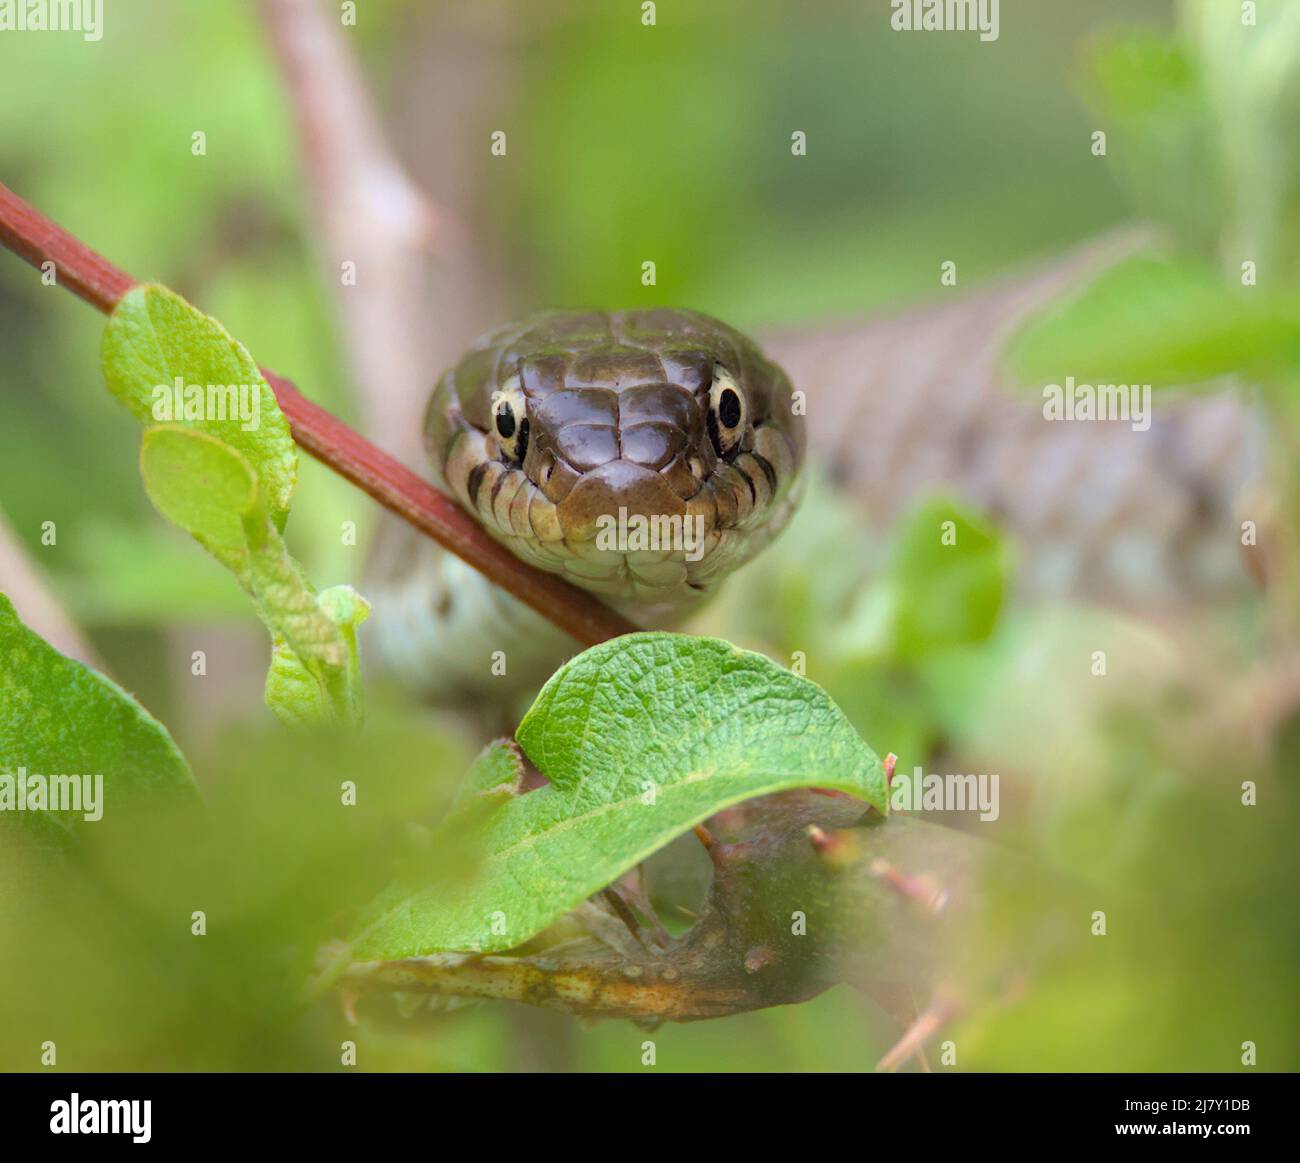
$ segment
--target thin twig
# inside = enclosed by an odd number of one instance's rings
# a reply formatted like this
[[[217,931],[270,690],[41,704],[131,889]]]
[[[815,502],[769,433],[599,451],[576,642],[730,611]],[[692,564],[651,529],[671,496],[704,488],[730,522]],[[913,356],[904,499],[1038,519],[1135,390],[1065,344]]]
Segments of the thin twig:
[[[632,624],[574,586],[523,563],[501,545],[452,500],[297,391],[291,382],[263,368],[262,372],[275,394],[296,441],[303,449],[585,645],[591,645],[636,629]],[[0,183],[0,242],[37,268],[52,261],[58,283],[107,314],[137,282],[69,234]]]

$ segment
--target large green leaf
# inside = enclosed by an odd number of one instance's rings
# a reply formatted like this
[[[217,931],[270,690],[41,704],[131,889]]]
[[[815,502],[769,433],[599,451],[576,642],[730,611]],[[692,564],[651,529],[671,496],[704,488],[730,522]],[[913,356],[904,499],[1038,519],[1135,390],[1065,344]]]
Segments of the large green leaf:
[[[1076,296],[1049,307],[1015,337],[1009,351],[1010,364],[1020,379],[1029,385],[1064,384],[1069,376],[1078,384],[1150,384],[1154,388],[1197,384],[1231,373],[1267,373],[1279,366],[1294,366],[1300,358],[1300,299],[1269,294],[1263,287],[1231,287],[1211,269],[1188,261],[1144,256],[1129,259],[1104,273]]]
[[[396,958],[444,950],[502,950],[521,943],[672,839],[720,809],[750,797],[798,787],[833,788],[859,797],[887,812],[886,780],[881,762],[822,689],[767,659],[720,640],[661,633],[636,633],[602,644],[572,659],[547,683],[517,732],[518,743],[551,784],[517,795],[516,766],[504,743],[490,748],[470,775],[471,795],[446,826],[453,835],[481,820],[483,863],[467,884],[395,885],[366,916],[350,954],[360,958]]]
[[[176,791],[191,797],[196,793],[189,768],[165,728],[113,681],[62,655],[21,622],[10,600],[0,593],[0,807],[0,816],[43,836],[70,836],[89,823],[87,811],[18,810],[15,794],[17,777],[83,777],[82,789],[95,794],[94,776],[102,777],[102,799],[90,814],[106,818],[138,797]]]

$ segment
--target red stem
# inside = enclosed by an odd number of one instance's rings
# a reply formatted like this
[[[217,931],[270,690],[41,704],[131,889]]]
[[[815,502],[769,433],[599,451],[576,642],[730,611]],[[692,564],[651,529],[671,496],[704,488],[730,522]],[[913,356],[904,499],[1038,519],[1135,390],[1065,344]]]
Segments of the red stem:
[[[334,416],[303,396],[291,382],[264,368],[262,373],[274,392],[300,447],[588,647],[637,628],[582,590],[522,562],[487,534],[463,509],[409,469],[377,448]],[[52,261],[58,282],[107,315],[137,282],[36,210],[0,182],[0,242],[38,269]]]

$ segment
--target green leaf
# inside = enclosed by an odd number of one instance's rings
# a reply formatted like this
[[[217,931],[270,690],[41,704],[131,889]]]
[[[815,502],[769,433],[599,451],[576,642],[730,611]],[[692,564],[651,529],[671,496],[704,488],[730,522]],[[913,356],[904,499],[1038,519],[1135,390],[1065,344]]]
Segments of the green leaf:
[[[1010,555],[998,529],[966,509],[944,500],[932,500],[914,511],[899,530],[886,584],[892,599],[889,610],[894,650],[900,659],[917,659],[940,649],[981,641],[991,633],[1001,610],[1011,570]]]
[[[245,458],[259,483],[261,501],[279,529],[283,529],[297,477],[297,458],[288,424],[251,355],[214,319],[203,314],[165,287],[154,285],[132,289],[119,303],[106,326],[100,359],[108,387],[143,424],[179,423],[219,439]],[[177,381],[183,389],[180,415],[175,412]]]
[[[521,795],[503,795],[482,829],[482,868],[468,885],[394,886],[372,908],[350,953],[359,958],[395,958],[445,950],[503,950],[523,942],[678,835],[726,806],[756,796],[798,787],[833,788],[859,797],[887,812],[886,780],[881,763],[822,689],[768,659],[719,640],[661,633],[636,633],[600,645],[571,660],[549,680],[516,733],[525,754],[550,779],[550,785]],[[474,790],[499,789],[518,774],[503,744],[483,756],[470,776]],[[459,834],[469,810],[497,797],[479,794],[446,824],[451,835]]]
[[[148,428],[142,441],[141,468],[149,498],[164,516],[189,532],[231,569],[251,596],[272,636],[272,658],[265,689],[266,704],[285,722],[297,725],[325,721],[357,726],[362,718],[360,670],[355,629],[369,613],[369,605],[348,586],[317,594],[260,502],[256,474],[242,455],[217,438],[192,429],[170,425]]]
[[[1300,298],[1271,296],[1260,288],[1232,288],[1210,268],[1189,261],[1140,256],[1115,265],[1073,298],[1057,303],[1030,321],[1011,343],[1008,360],[1019,379],[1030,385],[1064,384],[1069,376],[1078,384],[1150,384],[1153,388],[1198,384],[1230,373],[1266,373],[1277,366],[1294,365],[1300,358]]]
[[[322,592],[315,599],[317,609],[328,621],[334,630],[324,630],[313,617],[309,625],[313,633],[322,634],[331,648],[326,652],[320,651],[325,642],[320,638],[306,644],[299,640],[303,653],[295,652],[283,635],[276,635],[264,695],[267,706],[286,724],[303,727],[327,721],[353,726],[359,725],[364,717],[359,657],[356,629],[370,613],[370,605],[349,586],[338,586]],[[333,661],[333,645],[336,640],[343,642],[344,652],[342,665]]]
[[[213,436],[183,427],[169,425],[147,428],[141,443],[140,466],[147,496],[162,515],[191,534],[238,575],[246,573],[248,553],[243,527],[242,517],[257,504],[258,480],[247,460],[238,451]]]
[[[518,747],[512,739],[498,739],[490,743],[477,758],[462,782],[454,806],[457,811],[473,803],[491,802],[494,796],[519,794],[523,770],[523,761]]]
[[[244,515],[243,530],[250,554],[249,569],[250,588],[262,616],[273,632],[281,636],[312,670],[316,665],[342,669],[347,661],[346,643],[338,628],[317,602],[317,595],[299,563],[289,553],[286,544],[259,508]]]
[[[1185,0],[1180,9],[1180,21],[1192,41],[1206,100],[1212,110],[1216,149],[1221,162],[1225,195],[1222,223],[1223,253],[1249,258],[1294,287],[1300,264],[1300,162],[1295,145],[1300,106],[1300,5],[1294,0],[1255,5],[1254,21],[1223,20],[1224,5],[1217,0]]]
[[[1084,86],[1098,126],[1107,132],[1107,164],[1128,186],[1141,217],[1171,225],[1180,243],[1206,256],[1214,253],[1226,214],[1223,161],[1215,147],[1213,118],[1197,63],[1181,43],[1155,30],[1107,31],[1086,46],[1084,63],[1087,76]]]
[[[243,530],[249,553],[248,587],[273,638],[272,660],[265,691],[266,704],[285,722],[295,724],[322,719],[345,725],[358,725],[361,718],[360,671],[355,629],[369,613],[370,606],[349,587],[338,587],[328,596],[318,595],[265,513],[257,506],[243,515]]]
[[[20,775],[93,777],[90,787],[94,796],[94,776],[102,776],[102,796],[97,809],[106,819],[142,794],[177,792],[188,797],[196,794],[190,769],[165,728],[113,681],[62,655],[21,622],[10,600],[0,593],[0,806],[0,817],[47,837],[70,837],[92,822],[84,811],[16,810],[16,779]]]
[[[1180,122],[1190,120],[1194,113],[1203,113],[1198,80],[1194,66],[1183,46],[1162,34],[1151,30],[1133,30],[1100,40],[1089,47],[1086,55],[1092,82],[1104,113],[1115,119],[1132,119],[1166,117]]]

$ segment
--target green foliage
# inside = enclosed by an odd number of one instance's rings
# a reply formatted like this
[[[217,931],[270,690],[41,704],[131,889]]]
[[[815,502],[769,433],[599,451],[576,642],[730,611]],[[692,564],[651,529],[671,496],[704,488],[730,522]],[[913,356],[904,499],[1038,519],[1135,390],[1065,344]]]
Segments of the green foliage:
[[[983,648],[995,634],[1012,581],[1014,553],[999,529],[966,506],[938,497],[921,502],[899,519],[887,543],[864,536],[864,518],[846,498],[814,478],[805,502],[774,552],[730,583],[735,588],[724,615],[707,623],[707,630],[744,642],[761,642],[785,657],[802,656],[809,675],[828,691],[859,731],[883,751],[895,752],[903,769],[924,761],[940,722],[929,690],[932,677],[952,666],[954,658]]]
[[[963,507],[935,499],[914,510],[896,536],[896,548],[885,581],[894,594],[892,639],[897,656],[905,660],[918,660],[945,648],[980,642],[987,639],[997,621],[1009,579],[1009,556],[998,529]]]
[[[363,690],[356,630],[369,614],[370,606],[351,586],[336,586],[321,592],[299,617],[284,619],[283,624],[294,629],[292,640],[283,633],[276,634],[265,690],[265,702],[284,721],[304,727],[324,720],[356,725],[364,718]]]
[[[297,478],[297,458],[288,424],[251,355],[214,319],[201,313],[165,287],[153,285],[132,289],[117,306],[106,325],[101,356],[104,377],[110,389],[142,423],[179,422],[218,439],[245,457],[259,485],[262,503],[279,530],[284,527]],[[248,415],[213,416],[205,405],[197,415],[175,415],[172,395],[178,383],[187,393],[195,389],[200,400],[210,387],[238,389],[247,394],[251,405]]]
[[[1196,384],[1238,372],[1262,383],[1283,377],[1300,361],[1300,295],[1295,271],[1300,251],[1300,171],[1294,147],[1300,119],[1300,0],[1261,5],[1249,25],[1213,0],[1183,0],[1178,30],[1170,36],[1143,29],[1111,34],[1093,43],[1087,55],[1087,89],[1108,133],[1108,149],[1127,178],[1139,211],[1168,228],[1177,249],[1170,255],[1148,254],[1121,263],[1065,303],[1052,306],[1021,332],[1010,349],[1011,364],[1026,382],[1062,382],[1067,374],[1084,383]],[[1253,263],[1258,285],[1239,286],[1241,264]]]
[[[1188,37],[1116,55],[1097,118],[1076,109],[1059,81],[1095,11],[1062,1],[1025,7],[1016,35],[991,48],[956,38],[877,38],[869,11],[791,26],[774,3],[685,8],[649,31],[620,16],[527,20],[515,98],[488,81],[510,133],[510,157],[486,163],[520,302],[689,302],[743,322],[845,314],[935,290],[929,255],[958,258],[964,284],[1103,227],[1122,213],[1109,179],[1122,166],[1139,205],[1205,261],[1257,259],[1263,289],[1280,285],[1297,267],[1295,80],[1294,2],[1260,4],[1260,28],[1246,30],[1220,0],[1182,4]],[[800,542],[794,529],[739,584],[766,597],[760,641],[806,652],[809,671],[874,742],[920,762],[943,717],[981,726],[979,740],[943,735],[947,754],[976,755],[1038,806],[1012,841],[1062,854],[1114,916],[1135,896],[1173,923],[1126,918],[1096,947],[1106,969],[1032,981],[1022,1003],[980,1011],[956,1032],[963,1069],[1225,1068],[1244,1034],[1297,1027],[1293,902],[1259,887],[1297,882],[1293,778],[1263,782],[1260,810],[1237,804],[1238,776],[1268,780],[1255,753],[1213,731],[1191,762],[1169,750],[1189,725],[1142,703],[1141,742],[1113,736],[1090,702],[1123,671],[1112,628],[1086,625],[1075,644],[1046,643],[1041,626],[1010,643],[1001,619],[991,641],[939,647],[912,661],[896,655],[897,594],[863,591],[865,517],[839,500],[839,530]],[[395,822],[433,816],[437,780],[467,758],[444,739],[371,730],[359,735],[268,735],[236,723],[199,771],[215,828],[199,851],[144,845],[103,851],[90,871],[37,878],[20,908],[13,888],[28,877],[5,850],[0,908],[0,1051],[12,1069],[35,1067],[34,1046],[60,1030],[60,1066],[87,1069],[335,1069],[342,1025],[332,1004],[304,1016],[291,985],[322,934],[389,880]],[[169,4],[148,0],[118,10],[105,51],[88,53],[78,38],[0,38],[0,148],[21,192],[132,269],[166,276],[215,311],[272,366],[293,369],[318,398],[339,406],[344,367],[308,236],[288,115],[268,55],[248,50],[256,19],[240,6],[189,6],[179,24]],[[13,390],[0,392],[0,458],[6,462],[5,509],[23,536],[57,518],[60,550],[45,557],[81,622],[160,626],[246,607],[245,594],[146,511],[118,441],[129,433],[85,387],[92,327],[83,306],[38,288],[25,266],[2,263],[0,333]],[[899,1032],[842,990],[805,1005],[658,1031],[659,1060],[677,1070],[864,1068]],[[410,1029],[366,1022],[365,1069],[532,1068],[512,1012],[481,1006]],[[628,1028],[616,1021],[565,1038],[564,1020],[537,1015],[549,1068],[628,1069]],[[336,507],[323,480],[295,505],[295,548],[320,576],[340,576]],[[410,41],[409,4],[370,4],[357,35],[382,52]],[[976,667],[949,707],[936,707],[932,683],[991,645],[1002,667]],[[1064,682],[1098,642],[1107,645],[1113,678]],[[1260,1046],[1264,1068],[1295,1069],[1295,1046],[1275,1037]],[[475,771],[496,785],[513,779],[514,759],[502,749]],[[104,642],[120,659],[148,654],[150,630]],[[1168,0],[1130,0],[1124,13],[1167,22]],[[810,155],[795,160],[776,124],[807,129]],[[214,103],[186,78],[219,73],[229,99]],[[1108,129],[1110,161],[1087,156],[1088,131]],[[209,938],[191,937],[187,919],[201,905],[213,920]],[[659,287],[641,288],[634,275],[645,258],[659,261]],[[1192,803],[1172,813],[1161,790],[1192,784]],[[339,780],[358,780],[358,807],[340,809]],[[1295,738],[1278,742],[1279,776],[1294,766]],[[194,127],[208,131],[208,157],[187,150]],[[1052,793],[1045,829],[1040,783],[1072,786]],[[1161,308],[1133,298],[1131,317]]]
[[[1300,360],[1300,297],[1271,294],[1258,288],[1232,288],[1208,266],[1194,260],[1145,255],[1133,257],[1108,270],[1072,298],[1053,304],[1029,322],[1013,341],[1007,358],[1023,382],[1064,384],[1067,374],[1086,384],[1151,384],[1153,388],[1195,384],[1233,373],[1246,372],[1265,374]]]
[[[1271,280],[1293,282],[1300,251],[1300,168],[1294,147],[1300,119],[1300,1],[1276,0],[1257,6],[1254,22],[1247,24],[1218,0],[1182,0],[1179,27],[1172,36],[1141,28],[1110,33],[1093,41],[1085,57],[1085,90],[1108,136],[1108,156],[1113,158],[1141,214],[1169,226],[1181,248],[1207,259],[1254,260]]]
[[[165,728],[119,686],[79,662],[66,658],[21,623],[10,600],[0,593],[0,780],[0,804],[16,789],[5,784],[23,774],[45,776],[102,776],[102,801],[97,808],[107,817],[145,797],[177,793],[189,797],[195,791],[190,770]],[[72,837],[85,826],[85,812],[18,810],[9,802],[0,819],[31,828],[42,840]]]
[[[1000,530],[966,507],[940,497],[919,503],[899,521],[884,562],[870,583],[860,588],[838,622],[838,632],[828,644],[823,681],[858,727],[895,754],[904,769],[925,761],[931,743],[939,735],[940,721],[929,689],[933,676],[947,671],[955,657],[984,646],[995,631],[1012,580],[1012,553]]]
[[[237,450],[222,441],[197,430],[177,426],[161,425],[146,429],[141,444],[140,469],[147,494],[157,510],[171,522],[190,533],[216,555],[237,564],[236,574],[247,576],[248,554],[241,516],[255,508],[258,501],[258,480],[247,460]]]
[[[111,388],[143,422],[164,415],[179,422],[148,427],[142,442],[140,465],[146,491],[160,513],[188,532],[236,575],[272,636],[272,661],[265,688],[266,705],[286,723],[299,726],[321,721],[357,726],[363,713],[356,629],[370,608],[349,586],[318,595],[282,539],[297,474],[297,458],[286,420],[251,356],[214,321],[165,288],[155,286],[132,291],[117,308],[107,324],[103,349],[104,373]],[[209,385],[234,395],[208,396]],[[187,393],[179,398],[172,393],[174,384]]]
[[[1215,147],[1211,114],[1197,64],[1190,47],[1152,30],[1135,30],[1109,34],[1090,43],[1085,54],[1085,92],[1107,134],[1107,153],[1141,214],[1170,224],[1189,249],[1212,254],[1223,217],[1225,196],[1223,177]]]
[[[861,797],[882,812],[888,811],[884,768],[823,690],[766,659],[718,640],[659,633],[627,635],[584,652],[552,676],[519,727],[518,743],[551,784],[517,796],[518,763],[507,744],[497,743],[481,757],[468,778],[472,790],[444,828],[452,834],[477,826],[484,860],[476,876],[466,885],[397,884],[382,896],[364,919],[350,953],[357,958],[396,958],[444,950],[502,950],[520,944],[687,829],[730,804],[758,795],[799,787],[827,787]]]
[[[1223,190],[1222,247],[1225,256],[1252,258],[1273,282],[1296,285],[1300,268],[1300,157],[1294,145],[1300,136],[1300,0],[1273,0],[1255,5],[1255,24],[1247,25],[1217,0],[1182,0],[1180,24],[1193,52],[1200,83],[1211,115],[1218,183]]]
[[[518,748],[507,739],[498,739],[489,744],[477,758],[463,779],[454,804],[454,811],[462,812],[486,804],[490,806],[494,797],[519,794],[524,771],[522,755]]]
[[[56,859],[0,842],[0,1062],[15,1070],[39,1069],[39,1047],[44,1039],[57,1039],[59,1068],[70,1070],[338,1070],[338,1041],[348,1036],[334,997],[314,1009],[304,1006],[300,989],[321,943],[336,934],[340,913],[363,906],[389,880],[407,821],[436,817],[446,806],[470,754],[445,726],[395,715],[376,702],[362,731],[285,732],[266,717],[233,723],[189,750],[206,808],[190,825],[164,814],[165,827],[113,828],[118,800],[110,791],[104,821],[81,828],[76,860]],[[194,912],[204,913],[206,933],[194,933]]]

